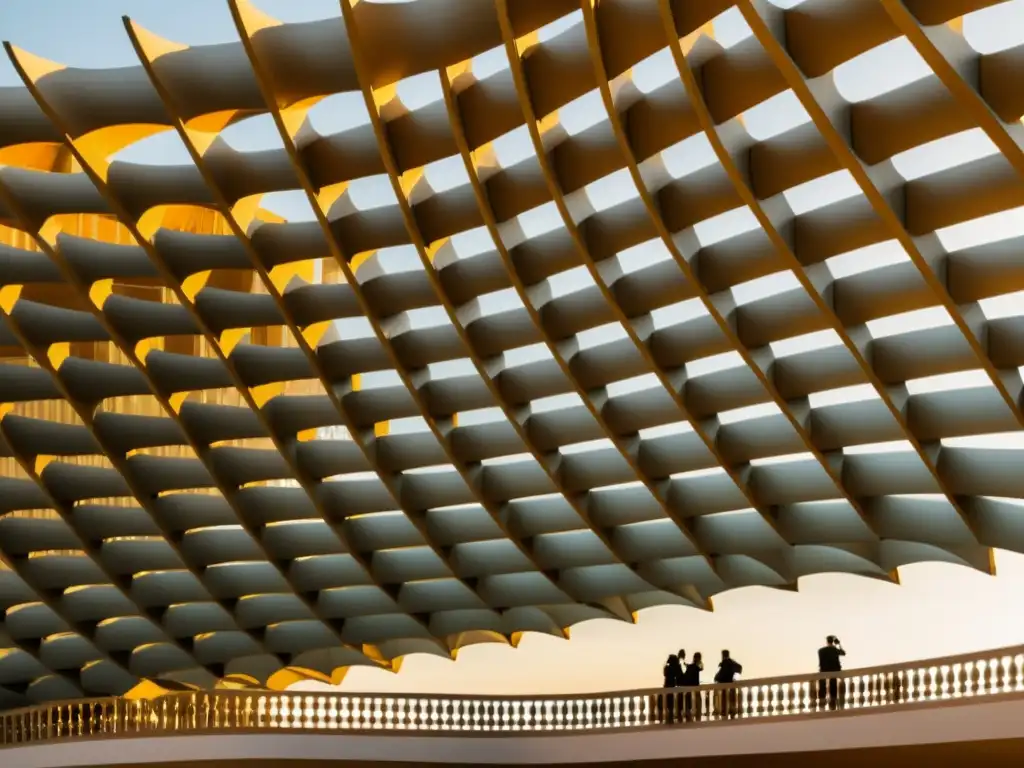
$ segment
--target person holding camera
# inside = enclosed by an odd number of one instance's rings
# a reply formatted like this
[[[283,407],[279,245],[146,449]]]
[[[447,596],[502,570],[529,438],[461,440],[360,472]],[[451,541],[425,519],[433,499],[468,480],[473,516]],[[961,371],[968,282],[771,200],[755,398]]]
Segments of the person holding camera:
[[[683,695],[684,703],[684,708],[681,713],[686,721],[699,720],[701,715],[701,693],[698,689],[700,685],[700,675],[704,668],[701,652],[693,654],[692,660],[684,665],[683,675],[680,681],[680,687],[688,689]]]
[[[826,639],[826,645],[818,650],[819,666],[819,673],[842,672],[842,667],[841,657],[846,656],[845,651],[842,647],[839,639],[833,635],[829,635]],[[819,699],[823,704],[827,697],[829,708],[834,710],[838,705],[840,700],[839,691],[839,678],[830,678],[819,680]]]

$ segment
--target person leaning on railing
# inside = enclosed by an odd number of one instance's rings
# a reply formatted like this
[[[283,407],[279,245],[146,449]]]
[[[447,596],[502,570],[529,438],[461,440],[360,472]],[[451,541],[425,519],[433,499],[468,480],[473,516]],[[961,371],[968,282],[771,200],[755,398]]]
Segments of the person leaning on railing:
[[[731,684],[735,682],[737,677],[742,671],[742,665],[730,657],[730,651],[724,649],[720,652],[722,659],[714,679],[715,684]],[[716,694],[717,707],[723,717],[732,717],[736,711],[736,691],[733,687],[726,690],[719,690]]]

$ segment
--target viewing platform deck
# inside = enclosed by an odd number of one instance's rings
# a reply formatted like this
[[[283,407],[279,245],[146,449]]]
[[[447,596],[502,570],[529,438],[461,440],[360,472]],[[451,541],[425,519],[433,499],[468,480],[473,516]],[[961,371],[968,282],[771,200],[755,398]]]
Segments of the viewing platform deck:
[[[999,754],[1020,764],[1024,747],[1024,687],[1024,645],[975,653],[825,675],[793,676],[672,690],[655,689],[558,696],[483,696],[342,694],[221,690],[174,693],[147,700],[108,698],[52,703],[0,714],[0,760],[6,768],[149,766],[244,760],[274,766],[298,759],[350,765],[447,763],[521,765],[560,763],[613,765],[630,761],[697,760],[696,766],[711,758],[800,754],[808,759],[861,750],[883,750],[870,759],[883,766],[892,750],[938,748],[969,760],[981,759],[972,750],[983,749],[987,765],[1001,765]],[[934,761],[939,756],[916,752],[916,759]]]

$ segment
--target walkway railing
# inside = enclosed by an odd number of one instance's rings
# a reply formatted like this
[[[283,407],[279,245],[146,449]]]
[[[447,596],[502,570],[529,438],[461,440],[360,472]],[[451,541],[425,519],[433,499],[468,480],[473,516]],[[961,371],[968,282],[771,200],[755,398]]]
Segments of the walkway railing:
[[[0,745],[11,746],[70,739],[168,735],[197,732],[322,731],[393,731],[413,733],[470,732],[531,732],[617,730],[682,724],[781,718],[846,710],[892,708],[970,697],[987,697],[1024,692],[1024,645],[976,653],[845,672],[754,680],[689,689],[659,689],[559,696],[483,696],[334,694],[222,690],[173,693],[152,700],[86,699],[48,704],[0,713]]]

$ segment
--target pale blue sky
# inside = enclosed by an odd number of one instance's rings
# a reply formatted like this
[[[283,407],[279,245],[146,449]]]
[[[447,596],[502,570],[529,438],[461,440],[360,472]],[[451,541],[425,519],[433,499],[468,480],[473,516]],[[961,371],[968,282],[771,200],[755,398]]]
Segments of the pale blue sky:
[[[193,45],[219,43],[238,38],[226,3],[221,0],[5,0],[0,6],[0,35],[39,55],[59,60],[71,66],[96,67],[113,67],[126,65],[136,60],[131,45],[124,33],[121,17],[127,14],[146,27],[168,38]],[[336,0],[256,0],[256,5],[277,18],[289,21],[302,21],[340,15]],[[18,78],[5,61],[0,67],[0,85],[14,84]]]
[[[803,579],[801,595],[748,588],[716,598],[720,611],[712,615],[674,607],[647,611],[636,628],[595,621],[576,629],[571,645],[545,637],[528,637],[519,652],[493,647],[468,648],[456,664],[413,657],[397,679],[364,669],[353,672],[345,686],[397,690],[580,690],[655,684],[661,658],[680,644],[712,654],[728,644],[754,675],[807,670],[823,633],[843,634],[857,665],[1024,641],[1024,617],[1000,615],[1007,604],[1016,604],[1024,584],[1024,557],[999,552],[998,563],[1004,575],[995,580],[951,566],[919,565],[904,569],[903,589],[837,574]],[[224,0],[4,0],[0,5],[0,36],[35,54],[78,67],[114,67],[134,64],[136,58],[120,21],[124,13],[158,35],[195,46],[238,39]],[[928,75],[928,69],[905,40],[895,40],[841,66],[835,75],[841,92],[851,101],[866,100]],[[968,131],[902,154],[893,160],[906,179],[921,177],[996,152],[981,131]],[[1024,43],[1024,0],[1018,0],[969,17],[965,35],[978,51],[991,52]],[[1018,209],[948,229],[939,236],[950,250],[1024,233],[1024,211]],[[754,138],[764,139],[803,124],[809,119],[792,93],[784,93],[743,116]],[[850,174],[842,171],[785,192],[795,213],[808,211],[860,193]],[[578,218],[636,196],[630,177],[620,171],[569,197],[569,207]],[[369,120],[360,93],[327,97],[310,115],[320,133],[337,132]],[[892,241],[830,259],[828,266],[836,278],[908,259],[903,250]],[[657,160],[676,178],[717,162],[706,138],[699,135],[663,152]],[[336,0],[257,0],[257,5],[282,21],[299,21],[340,15]],[[944,309],[934,308],[869,322],[870,334],[879,337],[952,322]],[[190,159],[171,131],[124,152],[120,158],[131,162],[184,163]],[[271,120],[261,116],[232,127],[224,138],[242,151],[281,146]],[[695,230],[705,246],[757,225],[751,213],[742,208],[698,225]],[[526,213],[501,232],[507,242],[563,226],[553,203]],[[559,111],[562,125],[572,134],[606,118],[600,96],[594,91]],[[739,305],[799,287],[792,273],[783,272],[732,288]],[[677,74],[665,50],[634,68],[633,79],[639,90],[650,91]],[[386,177],[356,181],[349,193],[358,208],[395,204]],[[405,82],[398,92],[410,110],[441,98],[439,78],[432,73]],[[911,393],[992,385],[978,370],[909,383]],[[533,150],[524,127],[495,142],[499,161],[505,168],[528,157]],[[468,183],[460,158],[448,158],[426,169],[436,189]],[[293,220],[311,216],[305,196],[293,191],[267,196],[266,206]],[[838,335],[829,331],[772,344],[777,356],[839,344]],[[853,387],[812,394],[811,407],[879,397],[871,387]],[[655,312],[655,326],[679,324],[707,312],[696,299]],[[620,260],[624,271],[636,270],[669,257],[663,246],[645,243]],[[377,255],[381,269],[396,271],[422,268],[415,252],[404,246]],[[716,20],[716,37],[729,47],[750,34],[734,10]],[[1024,433],[943,440],[943,444],[1024,448]],[[981,302],[988,318],[1024,314],[1024,300],[1018,293]],[[587,271],[572,270],[550,279],[554,295],[576,292],[593,282]],[[486,232],[476,231],[456,237],[457,258],[468,258],[490,247]],[[744,363],[732,352],[686,365],[690,377]],[[507,291],[480,298],[487,315],[521,307],[517,294]],[[579,335],[581,349],[624,336],[623,327],[612,324]],[[544,344],[508,352],[507,362],[520,365],[551,356]],[[501,50],[477,57],[473,69],[480,77],[508,65]],[[720,414],[723,422],[756,418],[778,411],[773,403]],[[654,375],[612,384],[609,394],[660,386]],[[418,327],[450,322],[438,308],[419,311],[411,320]],[[579,397],[570,394],[533,403],[537,411],[571,406]],[[436,365],[437,377],[466,374],[469,360]],[[847,453],[910,450],[909,443],[849,447]],[[462,424],[505,418],[497,409],[459,415]],[[395,371],[364,376],[366,387],[395,385]],[[342,336],[370,335],[368,323],[352,321],[337,328]],[[426,430],[422,418],[392,423],[392,432]],[[21,84],[9,63],[1,60],[0,86]],[[578,13],[547,28],[541,38],[556,35],[580,19]],[[603,448],[606,441],[564,447],[565,454]],[[763,463],[802,459],[801,455],[766,459]],[[687,431],[685,423],[658,429]],[[773,0],[789,8],[800,0]],[[494,461],[533,460],[519,456]]]

